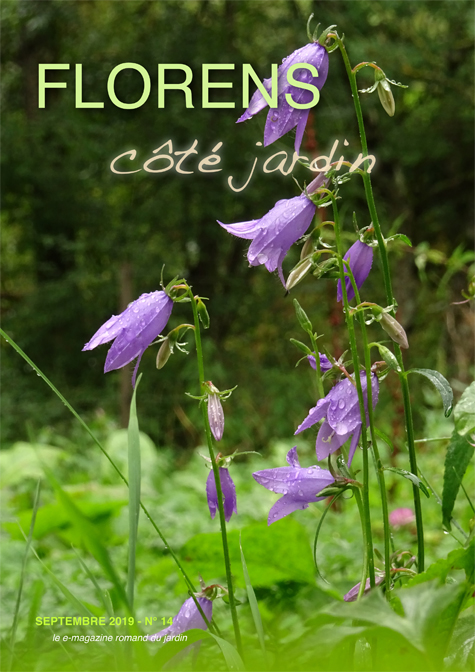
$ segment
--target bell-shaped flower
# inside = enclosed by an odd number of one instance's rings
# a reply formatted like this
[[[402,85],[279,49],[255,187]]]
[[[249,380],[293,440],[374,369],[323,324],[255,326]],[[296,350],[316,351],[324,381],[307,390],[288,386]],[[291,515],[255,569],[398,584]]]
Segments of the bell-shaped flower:
[[[237,513],[237,509],[236,488],[227,468],[223,467],[219,467],[219,471],[220,481],[223,498],[223,504],[226,522],[229,521],[233,513]],[[218,509],[218,499],[214,472],[210,470],[206,484],[206,490],[209,508],[212,520],[214,518]]]
[[[359,290],[368,276],[372,266],[373,256],[373,248],[358,239],[350,248],[345,255],[343,260],[349,261],[349,265],[358,289]],[[349,277],[345,277],[345,282],[348,298],[348,302],[354,298],[355,294]],[[338,280],[337,291],[337,300],[341,302],[343,298],[341,280]],[[345,272],[348,269],[344,268]]]
[[[301,195],[293,198],[278,201],[272,209],[260,219],[231,224],[224,224],[218,220],[219,224],[230,233],[241,238],[252,240],[247,256],[250,266],[265,265],[268,271],[273,272],[277,270],[282,283],[285,287],[282,265],[284,259],[291,246],[306,232],[315,214],[316,206],[303,192]],[[306,193],[310,194],[322,187],[326,182],[324,174],[320,173],[308,186]]]
[[[272,491],[283,495],[272,507],[269,513],[268,521],[269,525],[297,510],[306,509],[311,503],[323,500],[327,496],[317,497],[318,493],[335,481],[330,472],[317,466],[306,468],[301,467],[298,459],[296,446],[288,452],[286,459],[290,466],[267,469],[253,473],[253,477],[259,484]]]
[[[319,353],[320,371],[325,372],[331,369],[333,365],[332,364],[326,355]],[[309,362],[311,367],[316,371],[316,357],[313,355],[308,355],[307,358]]]
[[[311,91],[290,85],[288,81],[288,72],[290,67],[296,64],[308,64],[314,66],[318,72],[318,76],[314,76],[307,68],[296,69],[293,74],[295,80],[315,86],[320,91],[325,83],[328,74],[329,60],[326,48],[315,41],[296,50],[289,56],[284,59],[278,70],[278,107],[269,109],[264,134],[264,146],[268,146],[296,127],[295,150],[298,154],[302,140],[310,109],[299,109],[293,106],[288,102],[286,94],[290,94],[293,102],[297,104],[309,104],[312,100],[314,95]],[[268,105],[263,95],[258,89],[251,98],[249,106],[242,116],[238,119],[238,123],[249,119]],[[264,88],[270,93],[272,85],[272,79],[263,79]]]
[[[153,635],[149,635],[148,638],[151,641],[165,641],[164,638],[169,637],[174,637],[188,630],[195,629],[207,630],[207,626],[192,597],[190,597],[182,605],[178,613],[173,619],[172,625]],[[212,618],[212,610],[213,604],[211,600],[204,597],[196,597],[197,601],[200,605],[202,610],[209,622]]]
[[[105,373],[125,366],[138,357],[132,380],[134,386],[140,359],[146,349],[165,327],[169,319],[173,306],[173,301],[163,290],[143,294],[133,302],[118,316],[113,316],[105,323],[99,329],[84,347],[82,351],[89,350],[115,339],[107,355],[104,369]]]
[[[349,450],[348,465],[350,465],[360,438],[362,426],[357,389],[353,380],[346,378],[333,387],[326,397],[318,401],[316,406],[310,410],[309,414],[295,432],[297,434],[314,425],[321,420],[325,419],[318,432],[316,443],[316,452],[319,460],[323,460],[343,445],[352,436]],[[377,405],[379,390],[379,383],[376,375],[371,373],[372,404],[373,408]],[[366,412],[366,423],[369,424],[367,404],[367,380],[365,372],[361,372],[360,376]]]
[[[344,602],[352,602],[356,601],[359,593],[361,582],[357,583],[344,597]],[[381,585],[385,580],[384,576],[375,575],[375,587]],[[371,583],[368,577],[365,583],[365,587],[363,593],[365,595],[369,593],[371,589]]]

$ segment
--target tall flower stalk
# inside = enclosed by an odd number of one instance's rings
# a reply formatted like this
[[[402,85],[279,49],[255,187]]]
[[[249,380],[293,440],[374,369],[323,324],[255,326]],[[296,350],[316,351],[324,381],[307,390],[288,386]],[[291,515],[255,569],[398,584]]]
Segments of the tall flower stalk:
[[[367,170],[359,171],[362,176],[368,208],[377,241],[382,265],[387,304],[391,306],[395,305],[386,242],[381,230],[372,188],[371,177]],[[401,349],[398,344],[394,342],[394,351],[400,370],[398,374],[402,390],[407,438],[411,472],[417,476],[418,472],[416,453],[415,449],[412,411],[408,381],[404,366]],[[356,80],[356,74],[366,63],[356,66],[352,69],[343,41],[335,31],[327,35],[335,40],[342,56],[350,84],[358,125],[363,156],[368,156],[368,147],[361,105]],[[417,533],[418,555],[418,572],[424,572],[424,537],[420,491],[417,486],[413,484],[413,494]],[[395,311],[391,313],[394,318]]]
[[[238,653],[242,656],[242,644],[239,623],[237,615],[232,576],[231,565],[227,535],[223,493],[220,479],[219,468],[216,462],[210,425],[206,405],[207,404],[201,403],[202,417],[206,435],[208,449],[214,476],[216,488],[222,540],[229,603]],[[203,349],[202,351],[200,324],[196,300],[189,285],[184,285],[186,292],[190,299],[193,313],[195,342],[196,348],[198,368],[200,391],[202,391],[205,383]]]

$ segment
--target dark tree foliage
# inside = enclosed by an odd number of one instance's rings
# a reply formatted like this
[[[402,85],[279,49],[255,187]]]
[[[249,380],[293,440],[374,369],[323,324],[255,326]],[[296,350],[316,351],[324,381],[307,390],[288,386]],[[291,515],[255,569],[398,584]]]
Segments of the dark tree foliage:
[[[9,0],[3,3],[3,98],[2,137],[3,251],[2,304],[3,326],[82,413],[93,413],[99,406],[116,417],[128,394],[128,379],[117,373],[102,375],[106,349],[81,354],[81,347],[111,314],[115,314],[141,293],[158,289],[163,265],[165,282],[177,274],[186,276],[197,293],[210,298],[211,327],[205,338],[208,375],[220,389],[240,385],[227,407],[227,446],[262,447],[271,436],[289,436],[313,399],[309,372],[293,368],[299,356],[287,340],[298,335],[291,297],[285,297],[280,282],[260,268],[247,269],[244,242],[229,236],[215,221],[233,222],[261,217],[280,198],[289,198],[300,193],[291,176],[262,173],[263,158],[280,151],[293,152],[291,135],[266,150],[259,148],[266,112],[248,124],[234,124],[242,109],[241,64],[250,62],[262,78],[270,75],[270,66],[306,42],[305,23],[311,11],[322,28],[334,23],[346,37],[351,62],[376,61],[391,79],[407,84],[409,89],[395,89],[396,117],[388,118],[375,95],[362,96],[370,150],[378,158],[373,179],[384,232],[398,228],[412,239],[414,248],[394,247],[391,257],[397,269],[395,291],[401,305],[400,316],[411,341],[407,364],[433,365],[436,357],[443,374],[464,383],[468,377],[471,330],[466,306],[452,308],[449,302],[459,300],[469,259],[461,258],[460,244],[470,245],[473,214],[472,2],[332,2],[228,0],[193,2],[77,2]],[[140,399],[141,426],[161,445],[194,446],[199,438],[196,409],[183,392],[197,392],[195,361],[178,354],[159,372],[154,373],[155,346],[143,357]],[[319,103],[311,115],[301,150],[310,157],[328,153],[337,138],[349,161],[357,157],[359,144],[352,102],[340,56],[337,51],[330,56],[330,72]],[[4,441],[25,437],[24,417],[29,417],[33,427],[66,421],[66,414],[22,361],[6,347],[3,351],[4,391]],[[338,356],[346,349],[334,280],[302,283],[293,293],[306,307],[319,331],[331,325],[322,342]],[[148,101],[136,110],[118,109],[106,94],[110,70],[123,61],[141,64],[150,73],[152,88]],[[174,151],[188,149],[196,138],[198,154],[182,165],[194,174],[140,172],[123,176],[110,172],[110,160],[129,149],[138,151],[130,170],[139,167],[170,139]],[[193,109],[185,109],[183,92],[167,91],[165,109],[157,108],[157,63],[184,63],[193,69]],[[233,81],[233,88],[213,91],[212,100],[234,100],[236,109],[201,109],[202,63],[234,63],[236,69],[212,74],[213,81]],[[345,226],[350,232],[353,209],[361,227],[370,224],[356,179],[342,186]],[[67,81],[67,88],[46,91],[46,109],[38,109],[38,63],[70,63],[70,70],[47,74],[50,80]],[[128,69],[117,76],[115,93],[126,103],[140,98],[143,83],[138,73]],[[104,109],[75,109],[75,63],[83,64],[83,100],[104,102]],[[221,141],[222,173],[202,174],[196,166]],[[243,185],[256,155],[260,160],[247,189],[235,194],[226,183],[229,175]],[[368,297],[384,302],[381,284],[375,272],[365,287]],[[175,306],[170,326],[191,320],[184,306]],[[369,68],[360,77],[361,89],[373,84]],[[298,249],[286,261],[286,274],[298,259]],[[168,81],[182,81],[183,72],[167,74]],[[294,173],[301,183],[307,177],[300,167]],[[424,242],[436,248],[424,256]],[[420,286],[415,259],[425,282]]]

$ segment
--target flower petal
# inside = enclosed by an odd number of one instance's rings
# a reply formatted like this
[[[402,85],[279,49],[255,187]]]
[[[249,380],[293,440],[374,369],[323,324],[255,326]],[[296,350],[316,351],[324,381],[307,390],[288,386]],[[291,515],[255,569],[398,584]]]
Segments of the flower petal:
[[[352,438],[350,445],[348,457],[348,467],[350,466],[358,444],[361,434],[362,429],[362,425],[360,424],[355,431]]]
[[[178,613],[173,619],[173,624],[153,635],[147,637],[152,640],[165,636],[175,636],[192,629],[197,629],[206,630],[207,626],[193,599],[190,596],[183,604]],[[209,622],[212,618],[212,601],[206,598],[196,598]]]
[[[221,227],[223,228],[233,235],[245,239],[251,239],[255,237],[261,228],[261,220],[257,219],[233,224],[225,224],[217,220]]]
[[[249,119],[266,107],[268,104],[259,89],[257,89],[251,98],[250,102],[248,107],[242,116],[238,119],[236,123],[240,123]],[[272,78],[268,78],[263,80],[263,84],[265,89],[270,93],[272,86]]]
[[[216,485],[215,481],[214,472],[211,470],[208,475],[206,483],[206,490],[209,510],[212,519],[214,519],[216,512],[218,508],[218,503]]]
[[[316,451],[318,460],[326,459],[329,455],[333,453],[344,444],[351,434],[351,432],[344,434],[337,434],[333,428],[329,424],[326,420],[322,425],[318,433],[316,441]]]
[[[358,240],[350,247],[343,260],[349,260],[350,267],[356,284],[359,290],[368,276],[371,269],[373,258],[373,248]],[[348,301],[351,301],[355,295],[349,276],[345,280]],[[339,280],[337,286],[337,300],[341,302],[343,298],[341,280]]]
[[[300,468],[300,465],[297,453],[297,449],[298,448],[294,447],[287,453],[286,458],[286,460],[288,464],[292,467],[296,468]]]
[[[319,352],[320,368],[322,372],[326,372],[332,368],[332,364],[328,358]],[[309,362],[311,367],[316,371],[316,359],[314,355],[308,355],[307,358]]]
[[[308,508],[308,503],[295,500],[289,495],[284,495],[274,504],[270,510],[268,518],[268,526],[297,510],[302,510]]]
[[[327,412],[328,406],[329,406],[328,395],[326,397],[319,400],[314,408],[310,409],[308,416],[304,420],[297,429],[294,434],[297,434],[312,426],[324,418]]]
[[[237,507],[236,490],[235,485],[227,468],[220,467],[219,469],[222,491],[224,499],[224,509],[226,522],[229,521],[233,513],[237,513]]]

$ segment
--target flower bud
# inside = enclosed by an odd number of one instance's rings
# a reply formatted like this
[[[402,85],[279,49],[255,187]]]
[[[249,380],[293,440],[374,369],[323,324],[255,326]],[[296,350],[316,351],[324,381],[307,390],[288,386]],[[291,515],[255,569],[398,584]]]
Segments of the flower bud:
[[[400,345],[400,347],[407,349],[409,346],[407,336],[403,328],[396,319],[384,312],[381,316],[380,323],[382,327],[391,338],[392,340]]]
[[[395,103],[393,95],[391,89],[390,85],[385,75],[381,71],[377,70],[375,72],[375,83],[377,83],[377,89],[379,98],[383,108],[390,117],[394,116],[395,112]]]
[[[208,312],[204,303],[200,297],[195,297],[198,315],[200,320],[203,325],[204,329],[208,329],[210,325],[210,318]]]
[[[313,269],[314,263],[311,257],[309,257],[296,265],[289,275],[286,283],[286,287],[287,291],[288,291],[294,287]]]
[[[167,362],[172,352],[170,345],[170,341],[168,336],[162,343],[157,354],[156,361],[156,368],[159,369],[163,368]]]
[[[208,396],[208,418],[211,431],[216,441],[220,441],[222,439],[224,428],[224,414],[222,404],[219,396],[215,393],[210,393]]]

